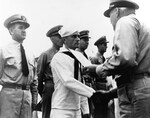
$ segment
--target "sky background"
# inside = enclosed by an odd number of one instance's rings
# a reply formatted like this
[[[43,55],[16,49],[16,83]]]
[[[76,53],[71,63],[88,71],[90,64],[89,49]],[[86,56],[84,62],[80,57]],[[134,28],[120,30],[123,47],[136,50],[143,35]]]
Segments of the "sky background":
[[[36,55],[34,56],[38,56],[44,51],[51,47],[51,43],[50,39],[46,36],[47,31],[51,28],[57,25],[69,26],[78,27],[79,31],[84,30],[89,30],[91,34],[89,34],[91,38],[89,42],[89,46],[87,50],[86,51],[90,56],[94,55],[97,51],[97,49],[94,45],[94,42],[99,38],[104,35],[106,35],[108,42],[109,40],[107,52],[105,54],[106,57],[110,55],[111,55],[112,42],[113,38],[113,31],[109,18],[104,17],[103,13],[109,6],[109,0],[0,0],[0,47],[5,45],[7,44],[12,40],[7,29],[5,28],[3,24],[6,18],[7,18],[12,15],[17,14],[23,14],[27,19],[30,25],[30,27],[26,30],[27,32],[27,36],[25,42],[24,40],[24,45],[30,49]],[[148,15],[150,11],[149,2],[149,0],[134,0],[135,2],[139,4],[140,8],[137,12],[138,17],[144,21],[150,26],[150,18]]]

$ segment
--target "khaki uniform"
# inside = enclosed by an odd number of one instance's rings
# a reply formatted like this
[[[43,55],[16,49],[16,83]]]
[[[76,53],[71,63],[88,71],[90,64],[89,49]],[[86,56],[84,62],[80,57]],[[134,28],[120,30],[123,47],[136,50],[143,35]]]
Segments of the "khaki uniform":
[[[104,118],[112,118],[115,116],[109,114],[113,114],[111,113],[109,108],[108,105],[109,102],[101,101],[103,102],[98,102],[95,106],[94,114],[94,118],[101,118],[99,117]],[[97,76],[97,77],[94,78],[94,89],[97,90],[110,90],[110,89],[112,86],[108,83],[107,78],[102,78]],[[105,60],[104,56],[99,53],[97,53],[96,56],[91,58],[91,63],[94,64],[99,64],[97,65],[104,63]]]
[[[35,64],[34,57],[31,55],[26,51],[26,56],[29,70],[29,74],[26,78],[23,74],[21,70],[21,59],[20,44],[17,42],[13,40],[10,44],[0,50],[0,84],[3,86],[1,91],[0,94],[0,118],[31,118],[31,105],[35,105],[37,101],[37,79],[35,75]]]

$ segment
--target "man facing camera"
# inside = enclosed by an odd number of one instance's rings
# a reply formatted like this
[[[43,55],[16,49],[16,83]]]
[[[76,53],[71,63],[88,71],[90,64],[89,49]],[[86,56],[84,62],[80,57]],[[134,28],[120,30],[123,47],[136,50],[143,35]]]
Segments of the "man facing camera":
[[[88,57],[86,53],[85,52],[85,51],[88,47],[89,43],[89,39],[92,37],[89,37],[89,31],[88,30],[84,30],[79,32],[80,36],[79,37],[80,39],[78,48],[75,50],[81,52],[88,60]]]
[[[108,41],[106,40],[106,36],[102,36],[93,44],[96,46],[97,46],[98,51],[95,56],[90,58],[91,59],[91,63],[94,64],[99,65],[105,62],[106,58],[105,60],[104,53],[106,52],[107,46]],[[102,101],[98,101],[95,105],[94,114],[94,118],[113,118],[113,116],[110,117],[110,110],[108,106],[109,101],[108,100],[104,100]],[[108,79],[107,77],[103,77],[95,76],[94,81],[94,86],[95,90],[110,90],[111,86],[112,88],[111,84],[109,84],[107,79]]]
[[[23,47],[23,43],[26,37],[26,29],[30,26],[25,17],[25,16],[19,14],[15,14],[5,20],[4,25],[8,30],[12,38],[12,41],[7,46],[0,49],[0,83],[3,87],[0,93],[0,118],[31,118],[32,116],[32,112],[35,108],[37,101],[37,97],[38,93],[37,86],[38,82],[36,76],[35,61],[35,57],[27,50]]]

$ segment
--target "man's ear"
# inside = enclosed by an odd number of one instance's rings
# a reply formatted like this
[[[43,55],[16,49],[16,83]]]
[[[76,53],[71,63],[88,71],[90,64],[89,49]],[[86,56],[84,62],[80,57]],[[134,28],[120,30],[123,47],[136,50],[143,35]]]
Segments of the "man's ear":
[[[116,11],[117,17],[120,17],[120,9],[118,8],[116,8]]]
[[[13,27],[11,27],[7,30],[9,30],[10,35],[14,34],[13,31]]]
[[[66,42],[66,40],[63,36],[62,38],[64,43]]]

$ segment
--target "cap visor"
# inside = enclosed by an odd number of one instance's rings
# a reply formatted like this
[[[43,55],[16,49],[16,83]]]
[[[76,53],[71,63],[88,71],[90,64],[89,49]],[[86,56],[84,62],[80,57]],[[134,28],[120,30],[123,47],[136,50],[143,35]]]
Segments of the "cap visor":
[[[27,29],[30,25],[29,23],[19,20],[17,20],[12,22],[11,23],[11,24],[20,23],[24,24]]]
[[[110,17],[110,13],[112,9],[113,8],[109,9],[104,12],[104,16],[106,17]]]

